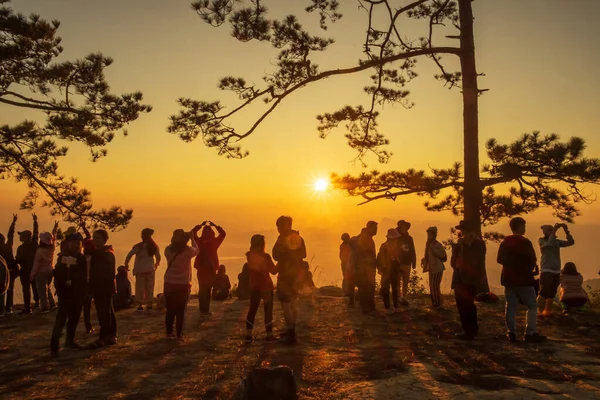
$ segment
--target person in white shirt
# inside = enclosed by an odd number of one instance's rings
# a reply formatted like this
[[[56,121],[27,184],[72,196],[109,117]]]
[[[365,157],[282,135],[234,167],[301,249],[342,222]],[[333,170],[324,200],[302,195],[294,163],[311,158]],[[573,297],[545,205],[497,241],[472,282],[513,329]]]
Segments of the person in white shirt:
[[[161,257],[158,245],[154,241],[152,237],[154,230],[147,228],[142,230],[141,237],[142,241],[134,246],[126,257],[124,264],[128,269],[131,258],[135,255],[135,259],[133,273],[136,279],[135,286],[135,295],[138,306],[138,311],[144,311],[144,305],[146,305],[146,310],[152,310],[153,306],[155,281],[155,273],[161,262]]]

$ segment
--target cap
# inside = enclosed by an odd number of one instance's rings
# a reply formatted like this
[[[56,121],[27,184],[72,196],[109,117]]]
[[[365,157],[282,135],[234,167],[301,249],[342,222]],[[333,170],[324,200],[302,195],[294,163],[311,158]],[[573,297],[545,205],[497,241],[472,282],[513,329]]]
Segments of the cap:
[[[409,228],[410,230],[411,224],[411,223],[404,220],[399,220],[397,224],[398,227],[402,226],[406,226],[408,230]]]
[[[476,228],[475,224],[470,221],[465,220],[461,220],[457,226],[454,228],[460,231],[471,231],[476,229]]]
[[[41,243],[43,243],[47,245],[51,245],[53,237],[51,233],[47,232],[44,232],[40,234],[39,238]]]
[[[438,228],[435,226],[434,226],[427,228],[427,230],[425,231],[430,232],[436,232],[436,233],[438,232]]]
[[[21,236],[27,236],[32,237],[32,232],[29,230],[26,230],[18,232],[18,235]]]
[[[151,236],[154,234],[154,230],[150,228],[145,228],[142,230],[142,234],[143,234]]]
[[[389,229],[386,235],[387,238],[390,239],[398,239],[400,236],[399,232],[396,229],[392,228],[393,229]]]

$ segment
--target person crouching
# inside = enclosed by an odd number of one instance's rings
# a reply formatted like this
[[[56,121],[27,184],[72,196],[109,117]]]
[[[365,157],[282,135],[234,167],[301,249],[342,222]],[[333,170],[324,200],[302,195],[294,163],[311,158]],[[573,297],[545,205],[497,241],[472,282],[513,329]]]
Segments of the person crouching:
[[[59,344],[64,326],[67,325],[67,331],[65,347],[76,349],[81,349],[80,345],[76,343],[75,338],[76,329],[81,315],[84,299],[86,295],[87,266],[85,258],[81,252],[82,238],[79,233],[69,235],[66,239],[65,249],[59,256],[57,264],[54,270],[54,283],[58,299],[58,310],[52,334],[50,346],[52,355],[57,355],[59,351]]]
[[[262,299],[264,306],[264,313],[265,327],[267,334],[266,341],[273,341],[273,298],[274,287],[270,274],[277,274],[277,269],[270,255],[265,252],[265,240],[263,235],[254,235],[251,239],[251,246],[246,255],[250,274],[250,305],[246,321],[247,332],[245,341],[250,344],[253,340],[252,332],[254,325],[255,317]]]

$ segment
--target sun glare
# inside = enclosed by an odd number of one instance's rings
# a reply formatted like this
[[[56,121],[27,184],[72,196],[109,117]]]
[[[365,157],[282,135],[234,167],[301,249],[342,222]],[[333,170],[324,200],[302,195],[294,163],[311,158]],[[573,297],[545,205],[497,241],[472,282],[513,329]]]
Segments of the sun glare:
[[[327,190],[329,186],[329,181],[325,179],[321,178],[319,179],[317,179],[314,184],[314,190],[318,192],[323,192]]]

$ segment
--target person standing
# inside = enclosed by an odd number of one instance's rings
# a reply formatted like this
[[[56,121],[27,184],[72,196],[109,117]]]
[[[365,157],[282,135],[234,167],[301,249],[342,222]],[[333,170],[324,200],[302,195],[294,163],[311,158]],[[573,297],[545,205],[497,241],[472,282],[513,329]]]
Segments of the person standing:
[[[90,334],[95,331],[91,323],[91,308],[93,297],[92,290],[89,283],[90,279],[91,260],[92,254],[95,250],[95,247],[91,235],[83,220],[80,224],[80,226],[85,236],[83,243],[83,252],[86,259],[87,267],[87,271],[86,275],[87,279],[86,288],[86,295],[84,299],[83,308],[84,323],[86,329],[86,333]],[[69,227],[67,232],[77,232],[77,227]]]
[[[560,282],[561,262],[560,249],[574,245],[575,241],[566,224],[557,224],[553,226],[549,225],[545,225],[541,227],[544,237],[539,239],[539,244],[541,252],[540,292],[538,298],[538,304],[539,310],[542,316],[548,316],[552,315],[552,305],[553,301],[556,296]],[[557,231],[562,228],[564,230],[567,240],[561,240],[556,237]]]
[[[40,242],[35,254],[34,264],[30,276],[30,280],[36,283],[37,290],[41,305],[41,313],[46,313],[56,307],[50,286],[53,278],[53,264],[56,245],[56,235],[58,228],[58,222],[56,222],[53,229],[52,233],[45,232],[40,235]]]
[[[165,256],[167,263],[167,268],[164,277],[164,293],[166,309],[165,323],[167,339],[176,339],[180,343],[186,342],[183,335],[185,312],[189,298],[192,280],[192,269],[191,260],[199,254],[197,232],[201,229],[201,225],[196,225],[189,234],[182,229],[174,230],[170,245],[165,248]],[[173,334],[173,326],[176,322],[176,335]],[[191,247],[186,244],[191,239]]]
[[[28,230],[18,232],[19,237],[21,244],[17,249],[15,258],[20,268],[20,279],[22,286],[23,294],[24,308],[20,314],[24,315],[28,315],[32,313],[31,302],[31,297],[32,291],[36,308],[39,307],[39,299],[35,282],[32,282],[30,278],[33,267],[36,252],[38,247],[39,235],[39,231],[38,222],[36,214],[32,214],[33,220],[33,233]]]
[[[461,237],[452,249],[451,264],[453,269],[452,288],[455,292],[456,303],[460,316],[461,322],[464,332],[456,335],[457,338],[463,340],[473,340],[477,337],[479,330],[477,315],[477,309],[475,305],[475,297],[487,284],[485,268],[486,245],[478,233],[478,226],[477,222],[467,221],[462,221],[454,228],[460,232]]]
[[[378,272],[381,276],[381,294],[387,314],[390,315],[398,311],[399,266],[399,261],[398,240],[399,234],[396,229],[389,229],[386,236],[387,240],[380,247],[377,257],[377,268]],[[390,286],[391,288],[393,305],[394,309],[391,308],[390,299]]]
[[[534,285],[536,280],[534,275],[537,263],[537,258],[532,243],[524,236],[526,232],[526,221],[519,216],[510,220],[510,228],[513,234],[505,238],[500,245],[497,257],[497,262],[502,265],[501,283],[505,288],[506,307],[505,312],[508,339],[512,342],[517,342],[515,318],[520,301],[527,307],[527,321],[525,341],[538,343],[543,341],[547,338],[539,334],[536,329],[537,317],[537,303]]]
[[[350,236],[348,233],[344,233],[341,237],[342,242],[339,248],[339,258],[341,263],[342,277],[342,290],[345,296],[348,296],[349,294],[347,275],[347,269],[348,263],[350,256],[350,246],[349,244],[350,240]]]
[[[262,300],[264,307],[264,317],[267,341],[273,341],[273,295],[274,287],[270,274],[276,275],[277,269],[270,256],[265,251],[265,240],[263,235],[255,235],[251,237],[250,249],[246,254],[247,262],[250,275],[250,303],[246,321],[246,343],[251,343],[253,339],[252,333],[256,314]]]
[[[226,237],[226,233],[222,227],[217,225],[210,221],[205,221],[200,225],[202,232],[200,238],[196,239],[199,253],[195,260],[194,267],[197,271],[197,275],[199,287],[199,297],[200,314],[203,316],[211,316],[210,307],[211,293],[219,266],[218,250]],[[219,236],[215,236],[213,227],[217,230]]]
[[[407,300],[411,269],[416,269],[416,252],[413,238],[409,234],[411,223],[401,219],[397,224],[397,230],[399,234],[398,243],[399,241],[399,247],[400,279],[402,283],[402,291],[400,304],[407,307],[409,304]]]
[[[95,231],[92,236],[92,240],[94,247],[90,255],[90,272],[89,287],[95,304],[97,317],[100,327],[98,339],[91,344],[91,348],[96,348],[116,344],[117,338],[117,326],[113,303],[113,296],[115,292],[116,263],[113,248],[107,244],[109,236],[107,231],[101,229]]]
[[[291,217],[287,216],[280,216],[276,222],[279,235],[272,251],[273,259],[278,262],[277,266],[278,272],[277,295],[282,307],[287,330],[280,336],[284,342],[293,343],[296,341],[296,331],[297,309],[296,302],[300,283],[305,281],[302,275],[303,267],[303,261],[307,254],[305,243],[298,231],[292,229],[293,221]]]
[[[59,344],[64,326],[67,325],[67,330],[65,346],[74,349],[81,349],[81,347],[75,340],[76,329],[80,318],[84,299],[86,295],[87,277],[86,278],[87,266],[86,260],[81,251],[82,242],[83,238],[80,234],[77,233],[67,236],[64,250],[59,256],[57,264],[54,270],[54,283],[58,299],[58,309],[51,339],[50,347],[52,355],[57,355],[59,351]]]
[[[436,226],[427,228],[427,239],[422,263],[424,272],[428,273],[429,277],[429,286],[433,309],[442,307],[443,301],[441,291],[441,283],[445,269],[444,263],[447,261],[447,254],[442,244],[437,239],[438,230]]]
[[[19,275],[19,267],[14,257],[13,250],[15,227],[17,219],[17,215],[15,213],[6,237],[0,233],[0,255],[6,262],[9,273],[7,290],[5,294],[0,295],[0,318],[6,314],[12,314],[12,311],[14,299],[14,284],[16,279]]]
[[[135,284],[135,289],[136,301],[138,305],[137,311],[144,311],[144,305],[146,305],[146,310],[152,310],[153,306],[155,282],[155,273],[160,264],[161,260],[160,251],[158,246],[153,239],[154,230],[149,228],[142,229],[141,237],[142,241],[134,246],[127,255],[124,264],[126,268],[129,268],[129,262],[135,254],[135,259],[133,273],[136,279]]]
[[[377,255],[373,238],[377,234],[378,228],[377,222],[373,221],[369,221],[366,226],[365,230],[358,236],[351,251],[356,255],[354,260],[356,280],[359,290],[359,303],[364,314],[373,314],[375,311],[375,281],[377,266]]]

